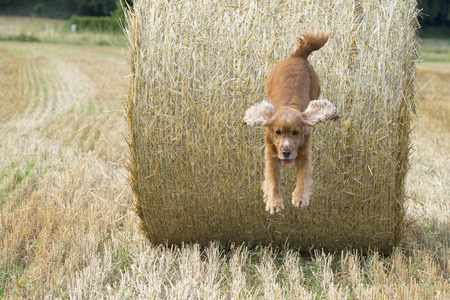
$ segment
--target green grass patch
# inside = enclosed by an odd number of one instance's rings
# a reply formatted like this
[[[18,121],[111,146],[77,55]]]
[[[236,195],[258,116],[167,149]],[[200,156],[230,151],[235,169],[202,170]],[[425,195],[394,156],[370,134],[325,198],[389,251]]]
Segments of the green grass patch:
[[[34,163],[29,163],[25,169],[26,170],[22,170],[16,167],[14,162],[12,162],[10,166],[14,173],[14,177],[16,185],[17,186],[29,175],[35,164]]]
[[[70,20],[70,24],[76,24],[76,30],[83,31],[90,31],[111,32],[122,32],[122,30],[118,19],[114,17],[91,17],[73,16]]]
[[[132,259],[130,255],[125,250],[119,249],[113,255],[113,263],[114,267],[109,275],[107,280],[109,284],[113,285],[116,283],[120,282],[122,274],[129,268],[132,262]]]
[[[89,102],[88,104],[87,111],[87,115],[89,116],[94,114],[95,112],[95,104],[93,102]]]
[[[24,271],[24,267],[19,264],[6,260],[4,261],[0,261],[0,297],[1,297],[7,292],[8,284],[14,280],[19,280],[18,278],[22,275]],[[1,234],[6,234],[6,231],[5,233],[1,232],[0,233]],[[15,282],[20,284],[20,280],[18,282]],[[13,288],[17,289],[16,287]]]
[[[6,41],[25,42],[41,42],[41,40],[33,35],[34,34],[27,34],[22,32],[18,35],[1,35],[0,33],[0,41]]]
[[[421,57],[421,60],[427,62],[450,62],[450,58],[445,57],[433,56],[424,56],[426,57]]]
[[[41,82],[42,88],[44,95],[44,102],[48,102],[49,98],[48,93],[48,88],[47,83],[43,80],[45,79],[41,78]]]
[[[438,62],[450,62],[450,38],[424,38],[422,41],[420,56],[423,61]]]
[[[97,130],[96,129],[94,139],[96,143],[99,139],[101,134],[99,130]]]

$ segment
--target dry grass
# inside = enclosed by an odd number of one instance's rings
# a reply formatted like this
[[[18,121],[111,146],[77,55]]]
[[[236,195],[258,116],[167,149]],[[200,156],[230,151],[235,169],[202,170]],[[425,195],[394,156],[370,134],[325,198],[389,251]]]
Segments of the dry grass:
[[[20,60],[16,58],[12,55],[8,53],[4,53],[0,48],[0,55],[2,56],[2,60],[0,60],[0,69],[4,70],[0,74],[0,85],[2,88],[0,92],[0,97],[2,100],[0,103],[0,121],[2,121],[12,114],[13,114],[18,110],[18,106],[22,106],[23,102],[18,95],[18,90],[15,88],[14,83],[18,75],[18,71],[20,66]]]
[[[124,63],[119,54],[109,48],[39,45],[32,47],[26,44],[6,43],[1,45],[2,57],[11,57],[20,62],[16,77],[11,80],[10,90],[18,90],[16,100],[28,103],[25,110],[18,108],[13,115],[1,124],[1,195],[0,205],[2,217],[0,222],[1,240],[1,291],[7,295],[29,293],[31,288],[40,295],[54,291],[56,295],[71,284],[65,278],[79,268],[88,264],[91,258],[85,254],[101,252],[107,239],[133,217],[127,211],[130,199],[121,165],[124,161],[124,143],[121,133],[120,93],[123,86]],[[133,225],[129,223],[128,229],[133,231]]]
[[[0,42],[0,77],[2,81],[1,93],[16,96],[0,99],[3,106],[5,99],[24,105],[9,109],[9,114],[0,121],[0,299],[32,298],[55,299],[69,298],[82,299],[94,298],[181,299],[191,298],[220,299],[444,299],[450,298],[449,271],[449,163],[448,148],[450,136],[447,125],[449,105],[450,63],[425,63],[419,69],[419,83],[423,97],[418,100],[418,118],[415,123],[414,148],[411,171],[407,180],[407,193],[414,195],[407,203],[408,221],[416,220],[408,234],[407,242],[386,257],[373,253],[363,256],[347,251],[328,254],[316,252],[303,256],[293,250],[275,251],[265,247],[248,248],[237,244],[231,249],[215,243],[203,248],[193,245],[176,248],[150,244],[138,230],[139,218],[133,213],[131,192],[125,179],[126,171],[123,167],[127,147],[122,136],[126,126],[122,116],[120,96],[126,92],[124,77],[127,73],[123,57],[115,50],[104,47],[10,43]]]
[[[450,64],[441,62],[429,62],[421,64],[419,69],[420,79],[419,85],[423,87],[420,91],[418,105],[419,117],[415,124],[414,137],[416,151],[412,155],[412,168],[407,183],[412,195],[407,204],[408,219],[416,221],[411,228],[410,242],[416,246],[425,247],[433,253],[447,277],[450,278],[450,267],[449,263],[450,257],[450,205],[449,201],[450,189],[450,156],[448,150],[450,143],[450,128],[449,124],[450,108]]]

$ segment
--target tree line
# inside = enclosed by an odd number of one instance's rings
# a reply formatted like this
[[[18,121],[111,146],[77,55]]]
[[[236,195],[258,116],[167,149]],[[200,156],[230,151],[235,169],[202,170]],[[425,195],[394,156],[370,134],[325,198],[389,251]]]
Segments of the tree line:
[[[86,16],[109,16],[116,8],[119,2],[128,3],[131,7],[133,4],[133,0],[0,0],[0,14],[7,15],[31,15],[45,17],[50,17],[69,18],[73,15]]]
[[[418,5],[421,10],[421,16],[419,19],[420,24],[424,27],[433,26],[450,27],[450,5],[448,0],[418,0]]]
[[[86,16],[109,16],[111,12],[116,9],[118,1],[127,2],[131,7],[133,4],[133,0],[0,0],[0,14],[17,14],[26,15],[33,14],[37,16],[50,17],[57,17],[59,16],[69,18],[73,15]],[[450,5],[448,0],[418,0],[418,6],[421,10],[421,16],[419,20],[420,24],[424,27],[433,26],[450,27]]]

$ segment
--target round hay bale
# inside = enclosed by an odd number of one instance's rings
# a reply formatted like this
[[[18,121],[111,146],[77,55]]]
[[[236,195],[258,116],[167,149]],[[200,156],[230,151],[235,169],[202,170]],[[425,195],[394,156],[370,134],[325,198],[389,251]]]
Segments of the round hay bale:
[[[130,70],[126,108],[129,131],[129,180],[136,198],[135,204],[143,232],[153,243],[178,244],[189,242],[207,244],[211,241],[280,245],[287,244],[304,249],[319,248],[333,251],[350,247],[360,249],[376,248],[387,253],[400,239],[404,225],[405,177],[409,168],[408,157],[411,149],[410,124],[414,106],[415,63],[418,45],[416,1],[360,1],[349,0],[327,1],[213,1],[209,0],[161,1],[139,0],[128,17],[129,64]],[[309,58],[318,73],[322,88],[322,97],[338,105],[342,117],[340,121],[321,124],[313,129],[312,152],[315,183],[309,206],[305,209],[294,208],[290,202],[295,183],[294,166],[284,166],[282,172],[282,187],[286,209],[274,216],[266,212],[261,189],[264,165],[264,129],[242,126],[240,122],[246,109],[264,99],[264,81],[270,69],[294,50],[294,36],[303,30],[317,27],[327,30],[331,34],[328,43]]]

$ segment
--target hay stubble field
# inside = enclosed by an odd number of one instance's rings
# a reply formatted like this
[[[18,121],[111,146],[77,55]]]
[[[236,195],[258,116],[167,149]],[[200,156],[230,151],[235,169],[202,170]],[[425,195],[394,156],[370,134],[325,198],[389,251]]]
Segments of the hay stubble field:
[[[407,202],[407,218],[411,225],[404,241],[387,257],[374,252],[364,257],[355,252],[300,254],[293,249],[249,248],[245,245],[222,245],[212,242],[211,246],[203,249],[195,245],[187,245],[180,248],[151,245],[139,231],[139,221],[133,210],[133,197],[126,178],[127,145],[123,136],[126,132],[122,102],[126,89],[127,67],[121,49],[103,46],[38,43],[0,42],[0,298],[122,298],[177,299],[196,298],[219,299],[257,298],[276,299],[294,298],[311,299],[321,298],[340,299],[445,299],[450,297],[449,231],[450,158],[448,152],[450,141],[450,63],[442,61],[423,62],[419,66],[417,114],[413,136],[415,150],[410,158],[412,166],[407,182],[407,192],[412,196]],[[423,55],[433,57],[432,46]]]

